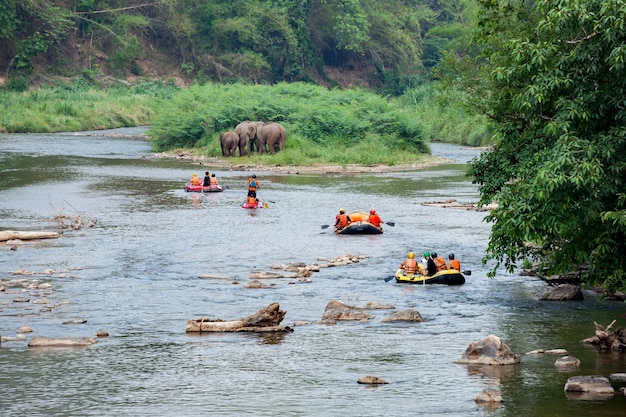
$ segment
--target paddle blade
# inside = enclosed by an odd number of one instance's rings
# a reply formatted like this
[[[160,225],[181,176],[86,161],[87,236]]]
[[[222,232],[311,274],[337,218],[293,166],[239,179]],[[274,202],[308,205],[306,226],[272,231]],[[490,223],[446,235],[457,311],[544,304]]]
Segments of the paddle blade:
[[[395,227],[395,222],[389,221],[385,222],[385,224],[386,224],[393,227],[394,225]]]
[[[465,276],[466,275],[470,276],[472,272],[471,270],[467,270],[462,272]]]
[[[385,282],[389,282],[391,280],[395,278],[395,276],[393,275],[391,276],[389,276],[384,279]]]
[[[269,206],[265,201],[263,204],[263,207],[267,209],[268,207],[269,209]]]
[[[321,225],[321,229],[325,229],[329,227],[331,225],[325,224],[327,225]]]

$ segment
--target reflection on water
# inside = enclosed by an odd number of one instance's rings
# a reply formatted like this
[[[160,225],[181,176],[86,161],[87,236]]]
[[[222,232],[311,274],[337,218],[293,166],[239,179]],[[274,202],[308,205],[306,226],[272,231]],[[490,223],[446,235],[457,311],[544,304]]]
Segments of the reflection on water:
[[[496,280],[485,277],[489,266],[481,263],[489,232],[484,213],[422,206],[422,202],[453,198],[464,202],[477,201],[476,188],[465,178],[465,162],[478,153],[473,149],[433,144],[434,153],[460,158],[453,164],[412,172],[359,175],[287,175],[258,171],[264,200],[272,201],[268,209],[244,210],[240,206],[246,195],[247,173],[198,166],[182,161],[148,159],[149,145],[144,139],[100,135],[0,135],[0,229],[41,229],[55,226],[51,219],[58,210],[99,220],[96,227],[64,232],[59,239],[25,243],[14,250],[0,243],[0,279],[7,282],[18,269],[37,272],[36,276],[16,276],[53,285],[48,297],[52,312],[40,312],[40,291],[19,286],[0,293],[0,334],[12,336],[21,325],[31,325],[36,336],[87,337],[104,330],[112,335],[83,350],[35,350],[20,342],[4,342],[0,351],[2,406],[5,415],[338,415],[431,415],[464,416],[622,415],[624,399],[616,397],[602,402],[569,401],[562,388],[569,375],[554,368],[555,356],[523,354],[536,348],[564,348],[581,360],[580,375],[624,372],[624,357],[601,355],[578,342],[594,333],[594,322],[624,326],[624,304],[601,300],[589,293],[582,303],[545,303],[534,298],[545,284],[532,278],[501,274]],[[385,281],[409,251],[453,253],[472,274],[464,286],[409,286]],[[284,325],[310,321],[286,334],[185,334],[186,321],[195,317],[230,320],[250,315],[275,301],[287,312]],[[391,311],[373,310],[371,322],[317,324],[331,298],[360,307],[370,301],[419,310],[426,322],[414,324],[380,322]],[[251,271],[272,271],[271,265],[295,262],[316,263],[319,257],[334,258],[347,253],[366,255],[358,264],[319,270],[308,283],[289,278],[267,280],[272,289],[245,289]],[[499,336],[523,359],[518,366],[477,368],[454,363],[471,342],[492,334]],[[350,211],[376,209],[384,220],[396,222],[378,236],[337,236],[320,225],[331,224],[340,206]],[[182,187],[193,171],[214,170],[228,190],[212,194],[185,193]],[[506,402],[492,411],[475,405],[475,395],[497,382]],[[372,390],[355,381],[370,374],[391,382]],[[65,320],[85,318],[83,325],[62,325]],[[28,294],[30,303],[12,302],[18,294]],[[202,279],[202,274],[225,278]],[[59,270],[72,269],[64,278]]]

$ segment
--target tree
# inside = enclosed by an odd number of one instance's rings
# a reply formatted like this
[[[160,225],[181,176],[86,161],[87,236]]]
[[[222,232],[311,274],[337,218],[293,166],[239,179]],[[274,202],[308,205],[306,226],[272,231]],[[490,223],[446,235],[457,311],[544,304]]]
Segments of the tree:
[[[519,261],[529,257],[537,259],[548,274],[569,272],[585,264],[582,277],[586,282],[604,285],[609,292],[626,288],[626,81],[625,73],[626,49],[626,0],[540,0],[533,2],[521,0],[479,0],[479,39],[484,55],[485,84],[489,93],[478,98],[493,122],[494,146],[471,163],[469,174],[479,186],[482,204],[495,201],[500,205],[485,219],[493,225],[485,260],[496,260],[491,277],[502,264],[512,272]]]

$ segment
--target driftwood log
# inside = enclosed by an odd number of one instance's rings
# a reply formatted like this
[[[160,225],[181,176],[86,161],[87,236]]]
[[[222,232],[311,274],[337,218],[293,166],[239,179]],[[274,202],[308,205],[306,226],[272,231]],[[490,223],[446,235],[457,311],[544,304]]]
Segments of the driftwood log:
[[[288,326],[280,325],[286,313],[280,309],[279,304],[275,302],[266,307],[261,309],[253,315],[237,320],[226,321],[219,319],[214,320],[204,317],[188,321],[186,327],[186,333],[197,332],[290,332],[294,330]]]
[[[56,232],[32,231],[17,231],[5,230],[0,232],[0,241],[17,240],[47,239],[48,238],[58,238],[59,234]]]
[[[611,324],[605,328],[605,327],[595,322],[594,323],[596,328],[595,332],[595,336],[585,339],[582,342],[587,344],[591,344],[601,351],[606,351],[621,352],[626,351],[626,330],[621,328],[617,328],[611,331],[611,327],[615,324],[615,319]]]

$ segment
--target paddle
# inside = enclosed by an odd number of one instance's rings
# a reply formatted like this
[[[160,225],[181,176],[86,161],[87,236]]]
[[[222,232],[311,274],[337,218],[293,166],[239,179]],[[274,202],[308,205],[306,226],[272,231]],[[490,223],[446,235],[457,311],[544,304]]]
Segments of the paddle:
[[[470,270],[465,270],[467,271],[463,271],[461,272],[465,275],[469,275],[467,276],[471,275],[472,271]]]
[[[383,223],[385,224],[393,227],[394,225],[395,227],[395,222],[389,221]]]
[[[321,225],[321,229],[325,229],[331,226],[327,224],[323,225]]]
[[[396,275],[392,275],[387,277],[383,280],[386,282],[388,282],[396,277],[394,276]]]

